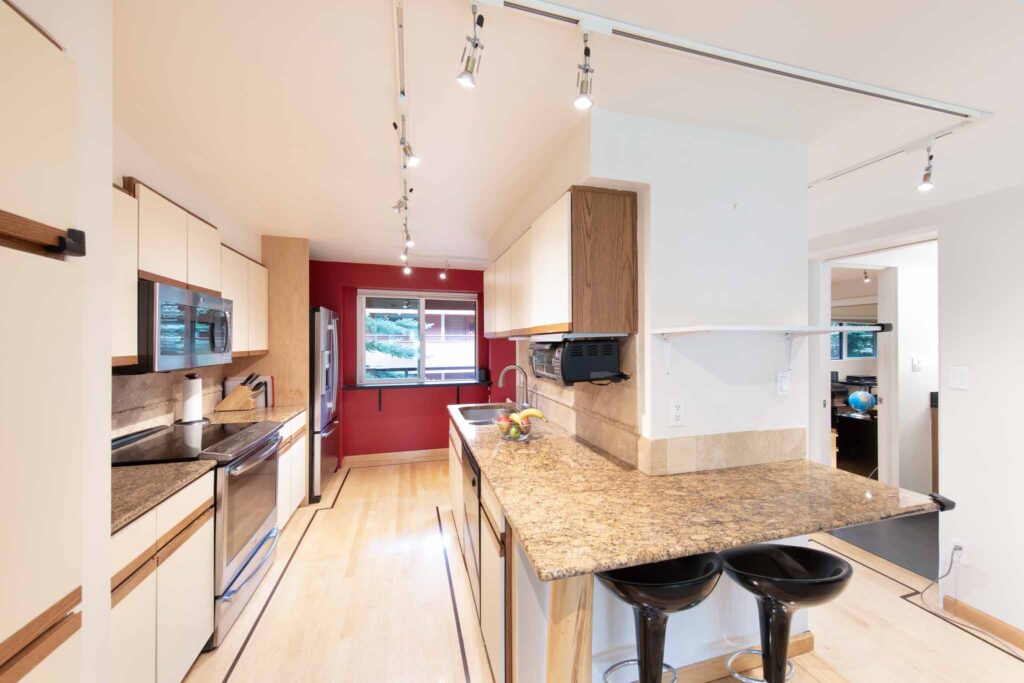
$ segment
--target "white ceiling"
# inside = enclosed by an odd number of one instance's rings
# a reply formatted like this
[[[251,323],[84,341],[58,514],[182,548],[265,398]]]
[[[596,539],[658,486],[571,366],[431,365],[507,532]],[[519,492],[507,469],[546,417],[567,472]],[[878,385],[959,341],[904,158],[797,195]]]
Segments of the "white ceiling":
[[[392,0],[263,0],[257,7],[241,0],[115,0],[115,124],[167,164],[217,196],[228,211],[259,232],[310,237],[315,258],[394,263],[401,248],[400,220],[388,209],[400,193],[397,147],[390,123],[395,117],[394,38]],[[476,91],[463,91],[453,80],[471,17],[465,0],[405,0],[410,139],[424,163],[412,172],[413,197],[410,224],[417,242],[414,255],[485,257],[488,237],[503,221],[582,115],[571,106],[581,48],[579,28],[481,4],[488,21],[481,36],[486,46]],[[971,151],[988,131],[1018,127],[1024,107],[1016,69],[1024,60],[1024,4],[1011,0],[945,3],[871,0],[840,4],[806,0],[733,2],[568,0],[573,6],[665,32],[857,80],[996,112],[990,121],[946,139],[937,150],[937,188],[926,201],[955,198],[950,158],[958,146]],[[609,36],[592,35],[597,105],[618,111],[808,142],[812,179],[955,122],[952,117],[787,80]],[[812,190],[812,233],[914,209],[917,192],[904,197],[904,175],[917,175],[923,158],[891,160]],[[992,178],[964,162],[962,193],[1008,180],[1005,174]]]

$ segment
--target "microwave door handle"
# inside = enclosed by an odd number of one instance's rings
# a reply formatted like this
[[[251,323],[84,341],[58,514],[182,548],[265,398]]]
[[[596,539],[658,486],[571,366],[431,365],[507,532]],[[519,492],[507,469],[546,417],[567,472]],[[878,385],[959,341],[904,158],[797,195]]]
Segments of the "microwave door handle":
[[[224,313],[224,317],[226,330],[225,341],[221,352],[230,352],[232,349],[232,341],[233,335],[231,319],[231,311],[225,310]]]
[[[273,441],[265,449],[256,455],[246,459],[240,463],[226,468],[227,474],[231,476],[242,474],[251,469],[261,462],[265,460],[272,454],[276,452],[281,441],[280,434],[273,439]]]

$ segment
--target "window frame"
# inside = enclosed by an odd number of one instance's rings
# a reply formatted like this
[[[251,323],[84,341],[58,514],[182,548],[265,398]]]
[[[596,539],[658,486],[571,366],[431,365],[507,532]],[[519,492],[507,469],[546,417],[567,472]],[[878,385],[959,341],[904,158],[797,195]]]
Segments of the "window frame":
[[[370,386],[438,384],[457,383],[462,380],[431,380],[426,378],[426,348],[427,340],[425,332],[426,299],[473,302],[475,329],[473,336],[473,369],[478,368],[479,355],[480,316],[479,292],[406,290],[358,289],[356,294],[357,304],[357,384]],[[366,301],[367,297],[374,298],[419,299],[419,353],[416,379],[377,378],[366,378],[365,354],[365,331]]]
[[[869,360],[878,358],[878,339],[877,332],[863,331],[865,332],[859,332],[851,330],[847,330],[840,332],[833,332],[829,334],[839,334],[841,337],[841,358],[832,360],[830,351],[830,362],[839,362],[851,360]],[[855,334],[872,334],[874,341],[874,355],[870,356],[850,356],[848,346],[849,339],[848,335],[852,333]],[[833,319],[831,324],[858,326],[856,325],[868,326],[877,325],[878,323],[859,321],[853,321],[838,319]]]

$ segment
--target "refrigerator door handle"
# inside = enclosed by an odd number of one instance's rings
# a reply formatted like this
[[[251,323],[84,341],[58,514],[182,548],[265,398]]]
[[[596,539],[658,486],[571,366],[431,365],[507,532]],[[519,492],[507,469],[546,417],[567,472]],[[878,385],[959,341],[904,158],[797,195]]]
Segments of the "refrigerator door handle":
[[[331,397],[330,404],[332,411],[332,415],[337,413],[337,408],[339,388],[338,386],[339,378],[339,355],[340,351],[339,347],[338,320],[334,319],[329,325],[329,329],[331,336],[331,352],[333,361],[331,367],[332,378],[331,387]]]
[[[339,425],[339,421],[335,418],[328,426],[320,435],[321,439],[331,436],[337,429]]]

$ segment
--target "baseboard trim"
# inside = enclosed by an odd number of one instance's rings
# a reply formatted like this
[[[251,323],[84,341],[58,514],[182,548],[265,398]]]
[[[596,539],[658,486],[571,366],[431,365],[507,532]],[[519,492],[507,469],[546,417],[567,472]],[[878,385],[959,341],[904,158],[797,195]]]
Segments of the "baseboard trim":
[[[406,464],[446,460],[448,456],[448,448],[422,450],[343,456],[342,465],[355,468],[394,464]]]
[[[732,653],[698,662],[679,668],[677,672],[679,683],[706,683],[729,676],[726,666],[727,661]],[[789,654],[790,659],[814,651],[814,637],[810,630],[790,637]],[[761,666],[760,656],[754,655],[744,655],[736,659],[735,666],[737,671],[746,672]],[[668,683],[672,678],[666,673],[663,679],[664,683]],[[750,647],[759,647],[757,644]]]
[[[1024,630],[1019,629],[970,605],[949,595],[943,597],[943,609],[950,614],[999,638],[1019,648],[1024,649]]]

